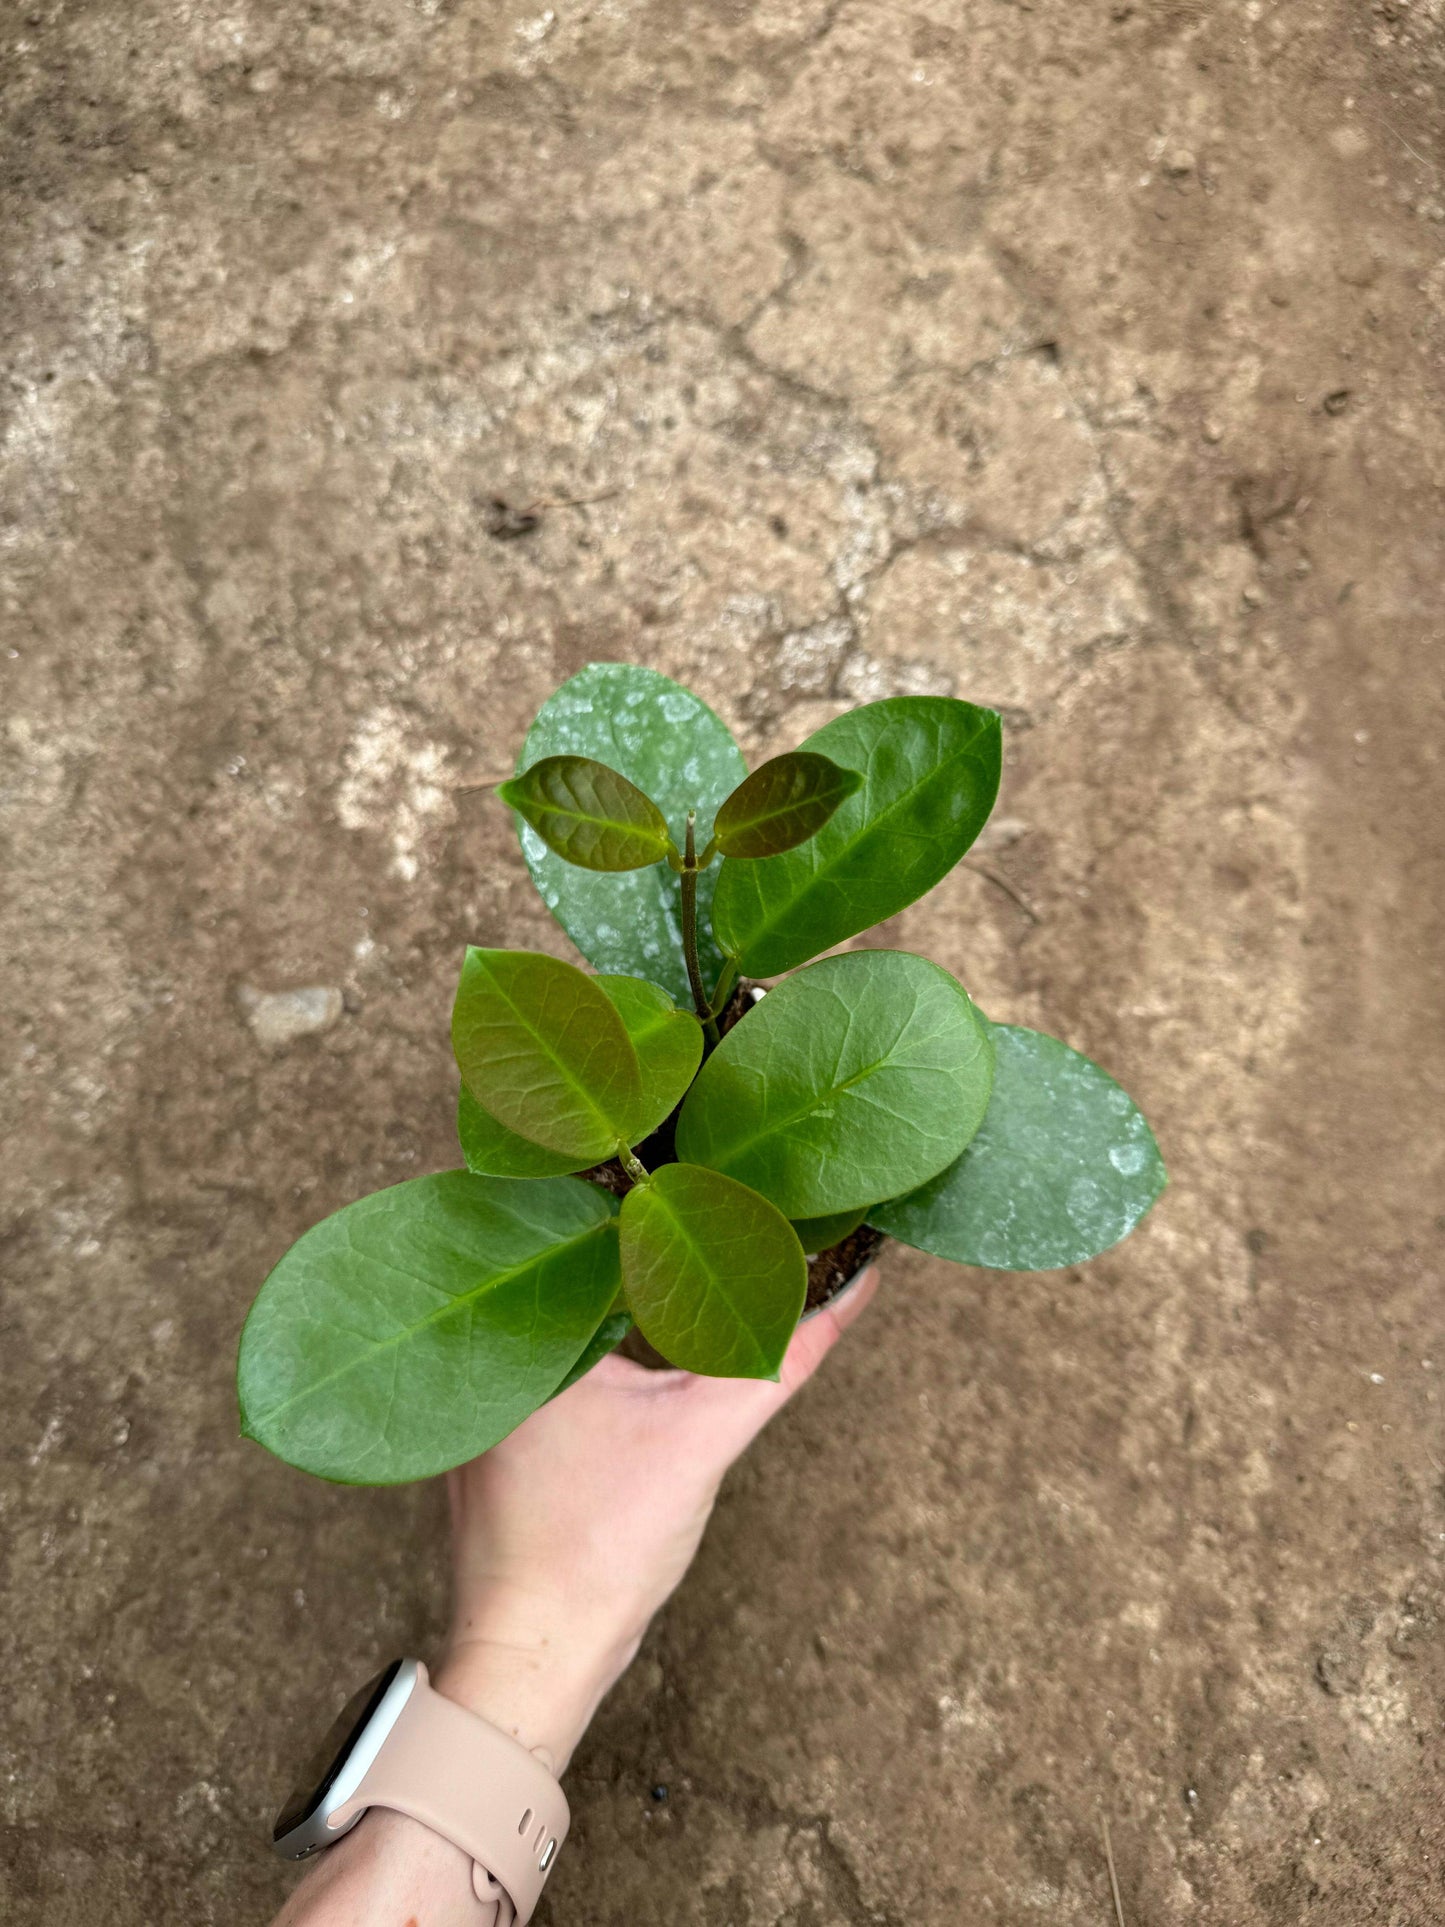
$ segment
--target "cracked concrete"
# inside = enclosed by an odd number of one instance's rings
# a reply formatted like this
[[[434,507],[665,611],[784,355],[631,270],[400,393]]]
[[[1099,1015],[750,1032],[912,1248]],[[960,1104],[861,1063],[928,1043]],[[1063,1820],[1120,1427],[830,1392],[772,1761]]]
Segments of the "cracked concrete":
[[[38,0],[0,24],[5,120],[0,538],[7,924],[3,1553],[7,1592],[0,1911],[17,1924],[262,1921],[287,1884],[260,1844],[287,1761],[360,1673],[438,1631],[437,1494],[332,1492],[235,1439],[232,1346],[254,1286],[292,1236],[348,1197],[453,1160],[445,1011],[466,939],[565,947],[494,811],[458,790],[504,767],[549,688],[590,657],[641,659],[696,686],[759,758],[861,699],[935,689],[997,703],[1008,720],[1004,829],[878,939],[925,951],[962,975],[989,1011],[1060,1032],[1117,1071],[1156,1120],[1175,1183],[1142,1236],[1081,1274],[1009,1281],[893,1252],[870,1326],[731,1481],[700,1562],[574,1763],[577,1848],[559,1870],[549,1918],[753,1927],[1110,1919],[1098,1815],[1109,1814],[1129,1922],[1420,1924],[1441,1913],[1442,1494],[1440,1277],[1441,363],[1445,283],[1440,8],[906,0],[348,0],[335,6]],[[325,1027],[257,1041],[242,989],[324,998]]]

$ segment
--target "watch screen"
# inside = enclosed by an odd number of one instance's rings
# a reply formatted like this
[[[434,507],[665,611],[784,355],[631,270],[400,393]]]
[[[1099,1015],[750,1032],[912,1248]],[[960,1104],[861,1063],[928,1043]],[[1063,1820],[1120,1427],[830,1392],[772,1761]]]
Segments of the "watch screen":
[[[403,1663],[398,1659],[357,1691],[347,1703],[308,1762],[300,1778],[275,1821],[272,1838],[279,1841],[313,1814],[343,1769],[357,1739],[376,1710]]]

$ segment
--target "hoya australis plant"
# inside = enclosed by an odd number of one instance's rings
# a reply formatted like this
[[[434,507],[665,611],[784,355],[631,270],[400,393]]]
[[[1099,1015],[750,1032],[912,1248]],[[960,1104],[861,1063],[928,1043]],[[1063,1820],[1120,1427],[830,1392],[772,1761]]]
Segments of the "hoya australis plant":
[[[674,1365],[703,1374],[774,1377],[814,1281],[841,1282],[848,1255],[881,1233],[956,1263],[1014,1271],[1076,1265],[1126,1236],[1163,1190],[1165,1171],[1144,1116],[1105,1072],[1053,1037],[988,1020],[948,971],[920,957],[882,948],[822,955],[921,897],[959,861],[982,829],[999,788],[1000,718],[963,700],[903,696],[856,709],[750,774],[727,728],[699,699],[653,670],[596,663],[569,681],[541,709],[501,798],[518,816],[524,853],[542,897],[596,974],[538,952],[473,947],[464,957],[450,1031],[461,1082],[457,1128],[466,1168],[409,1180],[353,1203],[304,1234],[265,1281],[244,1328],[238,1370],[243,1429],[289,1463],[334,1480],[382,1485],[436,1474],[484,1451],[633,1332]]]

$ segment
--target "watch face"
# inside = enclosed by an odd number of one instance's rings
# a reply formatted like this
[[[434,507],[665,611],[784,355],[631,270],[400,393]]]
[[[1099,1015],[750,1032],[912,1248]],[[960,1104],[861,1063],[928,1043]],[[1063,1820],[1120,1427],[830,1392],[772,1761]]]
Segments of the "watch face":
[[[403,1662],[399,1658],[363,1686],[347,1703],[308,1762],[300,1778],[274,1823],[273,1839],[278,1841],[308,1819],[315,1812],[343,1769],[355,1745],[396,1676]]]

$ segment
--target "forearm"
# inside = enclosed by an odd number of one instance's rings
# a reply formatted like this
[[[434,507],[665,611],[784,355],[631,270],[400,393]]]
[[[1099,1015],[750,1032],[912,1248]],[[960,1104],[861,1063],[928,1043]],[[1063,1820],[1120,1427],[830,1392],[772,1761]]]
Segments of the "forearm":
[[[679,1372],[650,1372],[612,1355],[483,1457],[449,1475],[455,1558],[453,1636],[431,1684],[539,1754],[560,1776],[602,1697],[631,1660],[649,1621],[688,1569],[726,1467],[814,1369],[873,1293],[878,1275],[872,1270],[794,1335],[779,1383],[691,1378]],[[309,1871],[274,1927],[496,1927],[495,1910],[476,1899],[468,1856],[428,1829],[394,1812],[374,1809]]]

